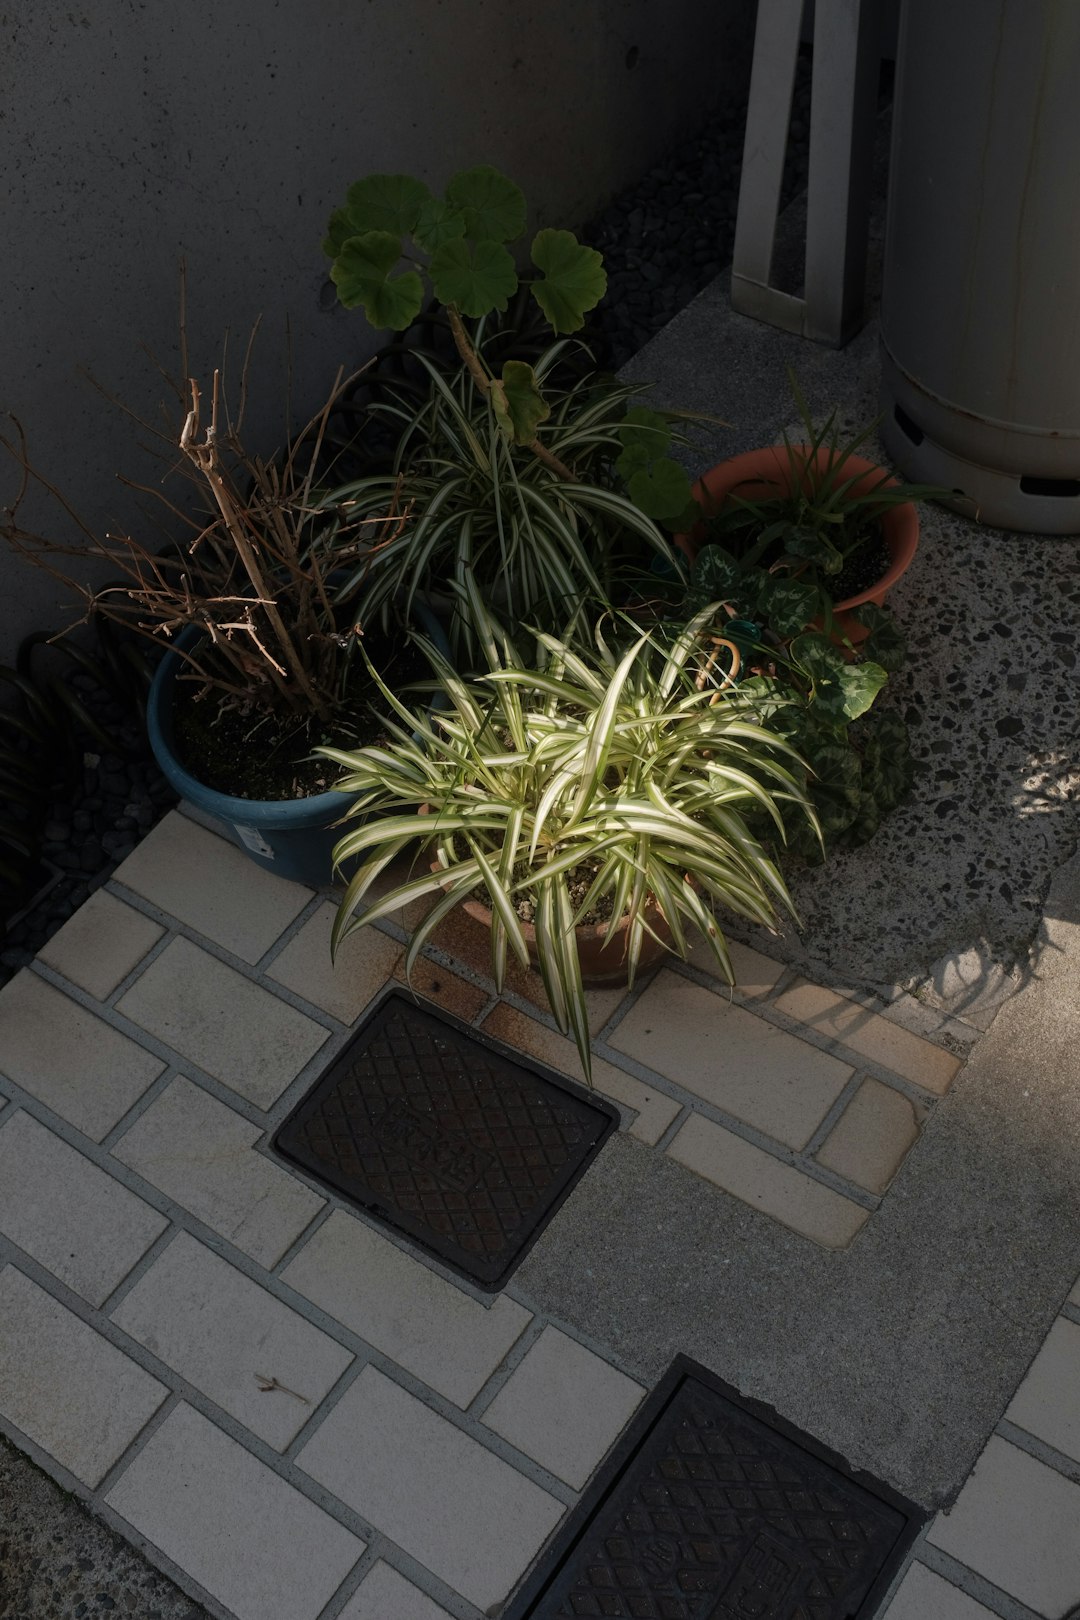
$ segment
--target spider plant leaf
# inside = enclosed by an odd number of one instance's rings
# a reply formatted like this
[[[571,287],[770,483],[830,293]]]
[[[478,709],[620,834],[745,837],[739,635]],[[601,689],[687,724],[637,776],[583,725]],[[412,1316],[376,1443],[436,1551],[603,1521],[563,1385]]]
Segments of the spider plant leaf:
[[[520,188],[492,166],[478,166],[453,175],[446,188],[446,202],[464,217],[466,235],[473,241],[487,241],[500,244],[516,240],[524,232],[526,221],[526,200]]]
[[[602,783],[613,740],[613,732],[623,691],[636,659],[649,638],[643,634],[629,649],[616,669],[604,698],[590,721],[588,743],[581,765],[581,777],[579,791],[563,829],[564,835],[574,828],[583,816]]]
[[[473,861],[432,876],[436,887],[444,888],[445,892],[414,930],[408,946],[404,965],[407,978],[411,976],[412,969],[424,945],[441,923],[475,885],[478,872],[477,865]]]
[[[591,1049],[591,1037],[570,899],[565,885],[561,883],[555,888],[556,969],[561,980],[569,1030],[576,1042],[587,1085],[592,1086]]]
[[[457,308],[468,317],[476,318],[496,310],[504,312],[518,284],[517,270],[512,255],[500,241],[462,237],[446,241],[433,253],[428,269],[434,291],[441,302]]]
[[[477,844],[470,839],[470,846],[491,903],[491,909],[498,920],[518,959],[524,967],[528,965],[528,952],[517,911],[507,891],[504,878],[491,865]],[[494,976],[497,990],[502,988],[502,972],[494,972]]]
[[[348,309],[362,304],[367,320],[378,329],[405,330],[419,314],[423,301],[423,283],[416,271],[406,271],[397,276],[390,276],[401,256],[401,237],[385,231],[369,231],[361,235],[354,235],[344,241],[331,267],[330,276],[337,287],[340,300]]]
[[[564,230],[545,229],[538,232],[531,247],[531,259],[543,276],[532,284],[532,294],[555,332],[561,334],[577,331],[584,325],[584,317],[604,296],[607,286],[602,257],[597,250],[582,245],[572,233]]]

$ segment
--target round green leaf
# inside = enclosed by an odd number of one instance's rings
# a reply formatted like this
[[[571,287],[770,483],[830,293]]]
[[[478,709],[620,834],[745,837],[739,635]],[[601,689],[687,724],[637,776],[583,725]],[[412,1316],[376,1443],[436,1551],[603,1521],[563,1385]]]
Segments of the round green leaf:
[[[834,838],[849,827],[859,812],[861,805],[861,769],[859,757],[855,750],[846,744],[837,742],[818,747],[808,754],[808,762],[814,774],[811,786],[811,796],[826,839]]]
[[[332,259],[336,258],[346,240],[357,232],[347,209],[339,208],[332,212],[328,223],[327,234],[322,243],[322,252]]]
[[[791,642],[790,655],[812,682],[814,703],[824,717],[836,723],[853,720],[868,710],[888,678],[884,669],[872,663],[853,665],[847,664],[837,649],[824,636],[810,631]]]
[[[758,609],[771,629],[784,641],[799,634],[814,618],[818,605],[818,591],[814,586],[780,576],[769,575],[765,573],[758,595]]]
[[[869,660],[879,665],[889,673],[894,673],[902,667],[906,659],[907,645],[905,636],[893,617],[887,610],[870,602],[855,609],[853,615],[869,632],[868,637],[858,646],[858,651]]]
[[[431,197],[423,204],[412,234],[427,253],[434,253],[444,242],[457,239],[464,235],[466,227],[465,216],[460,210],[456,210],[444,201]]]
[[[572,232],[545,228],[536,235],[531,250],[532,261],[543,273],[543,278],[532,285],[532,293],[554,331],[559,334],[573,333],[583,326],[585,313],[596,305],[605,294],[607,283],[600,253],[579,243]]]
[[[694,563],[692,575],[693,589],[706,593],[706,600],[720,601],[740,595],[743,587],[743,571],[737,560],[723,547],[715,545],[706,545],[701,548]]]
[[[409,271],[392,278],[390,273],[399,261],[401,250],[400,238],[388,232],[373,231],[346,239],[330,271],[342,303],[350,308],[362,305],[368,319],[375,328],[401,330],[409,326],[421,309],[423,300],[423,284],[417,272]]]
[[[910,754],[908,729],[901,716],[889,711],[876,712],[863,723],[870,730],[863,747],[863,787],[872,793],[882,812],[892,809],[905,797],[913,781],[914,769]]]
[[[616,430],[619,439],[625,450],[643,450],[650,461],[664,455],[672,443],[672,426],[658,413],[644,406],[632,406],[627,411],[623,421]]]
[[[453,210],[462,213],[465,223],[465,234],[473,241],[489,241],[503,243],[515,240],[524,232],[526,220],[526,203],[522,191],[501,172],[490,166],[480,166],[454,175],[446,187],[446,200]]]
[[[670,458],[662,457],[652,462],[649,467],[634,472],[628,480],[627,488],[631,498],[646,515],[659,520],[674,519],[684,510],[690,497],[690,479],[684,468]]]
[[[376,174],[354,183],[347,192],[347,213],[353,225],[352,235],[375,231],[392,233],[400,236],[413,233],[422,207],[432,197],[426,185],[406,175]]]
[[[511,360],[504,363],[501,378],[492,383],[492,401],[500,426],[506,437],[521,445],[530,444],[535,437],[539,424],[550,416],[551,410],[541,395],[533,368],[524,362]]]
[[[429,272],[436,295],[443,304],[454,305],[470,318],[478,318],[494,310],[505,311],[509,298],[518,286],[517,271],[512,257],[506,247],[494,240],[470,241],[464,237],[443,243],[433,255],[429,267]]]

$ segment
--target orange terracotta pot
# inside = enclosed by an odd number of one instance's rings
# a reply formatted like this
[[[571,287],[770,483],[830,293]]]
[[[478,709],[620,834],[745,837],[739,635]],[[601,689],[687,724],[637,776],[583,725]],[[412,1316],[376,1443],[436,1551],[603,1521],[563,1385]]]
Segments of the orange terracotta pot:
[[[607,924],[581,925],[575,930],[584,988],[596,988],[627,983],[627,966],[626,957],[628,925],[624,920],[608,944],[603,944]],[[671,934],[659,909],[650,901],[646,913],[649,925],[659,937],[644,935],[637,971],[643,975],[670,953]],[[477,927],[489,933],[492,923],[492,911],[481,902],[470,898],[461,902],[461,909]],[[536,946],[536,931],[532,924],[522,921],[521,926],[531,965],[539,970],[539,959]],[[433,873],[442,869],[436,860],[430,865]]]
[[[785,492],[790,489],[791,468],[786,447],[781,446],[748,452],[723,462],[704,473],[693,489],[694,498],[708,511],[718,512],[732,494],[755,500],[776,492],[777,486]],[[886,546],[891,560],[890,567],[873,588],[837,603],[833,611],[837,632],[856,644],[869,634],[858,618],[857,609],[867,603],[883,606],[888,593],[911,564],[918,545],[919,525],[916,507],[910,502],[887,509],[881,519]],[[884,469],[854,454],[845,459],[845,477],[860,475],[853,489],[860,493],[878,484]],[[704,524],[697,524],[687,533],[674,535],[674,542],[692,563],[704,539]],[[803,461],[806,486],[810,483],[813,468],[827,468],[830,453],[823,449],[812,455],[808,446],[793,446],[794,453]],[[895,485],[897,480],[889,476],[886,485]]]

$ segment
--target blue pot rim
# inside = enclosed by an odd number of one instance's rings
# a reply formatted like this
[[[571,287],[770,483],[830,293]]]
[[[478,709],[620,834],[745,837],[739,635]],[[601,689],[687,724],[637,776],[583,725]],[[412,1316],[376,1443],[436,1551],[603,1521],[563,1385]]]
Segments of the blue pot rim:
[[[189,773],[175,753],[171,695],[184,661],[172,647],[165,654],[154,675],[147,701],[146,719],[149,741],[156,761],[172,787],[181,796],[213,816],[231,824],[268,828],[310,828],[326,826],[346,815],[352,795],[335,789],[302,798],[264,801],[231,796],[207,786]],[[412,609],[424,632],[449,662],[451,651],[440,623],[425,603],[414,599]],[[202,639],[202,631],[189,626],[176,637],[175,647],[186,651]]]

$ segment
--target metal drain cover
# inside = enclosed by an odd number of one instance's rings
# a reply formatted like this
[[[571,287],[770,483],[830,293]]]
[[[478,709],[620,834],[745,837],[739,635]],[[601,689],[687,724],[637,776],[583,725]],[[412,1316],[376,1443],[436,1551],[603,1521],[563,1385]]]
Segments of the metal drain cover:
[[[474,1031],[439,1010],[419,1006],[411,996],[393,989],[379,1002],[324,1075],[279,1128],[273,1143],[277,1151],[344,1197],[386,1220],[448,1265],[489,1290],[500,1287],[578,1179],[619,1118],[616,1109],[572,1081]]]
[[[851,1473],[844,1462],[685,1358],[679,1357],[506,1619],[520,1620],[760,1620],[870,1620],[925,1516],[921,1510],[882,1485]]]

